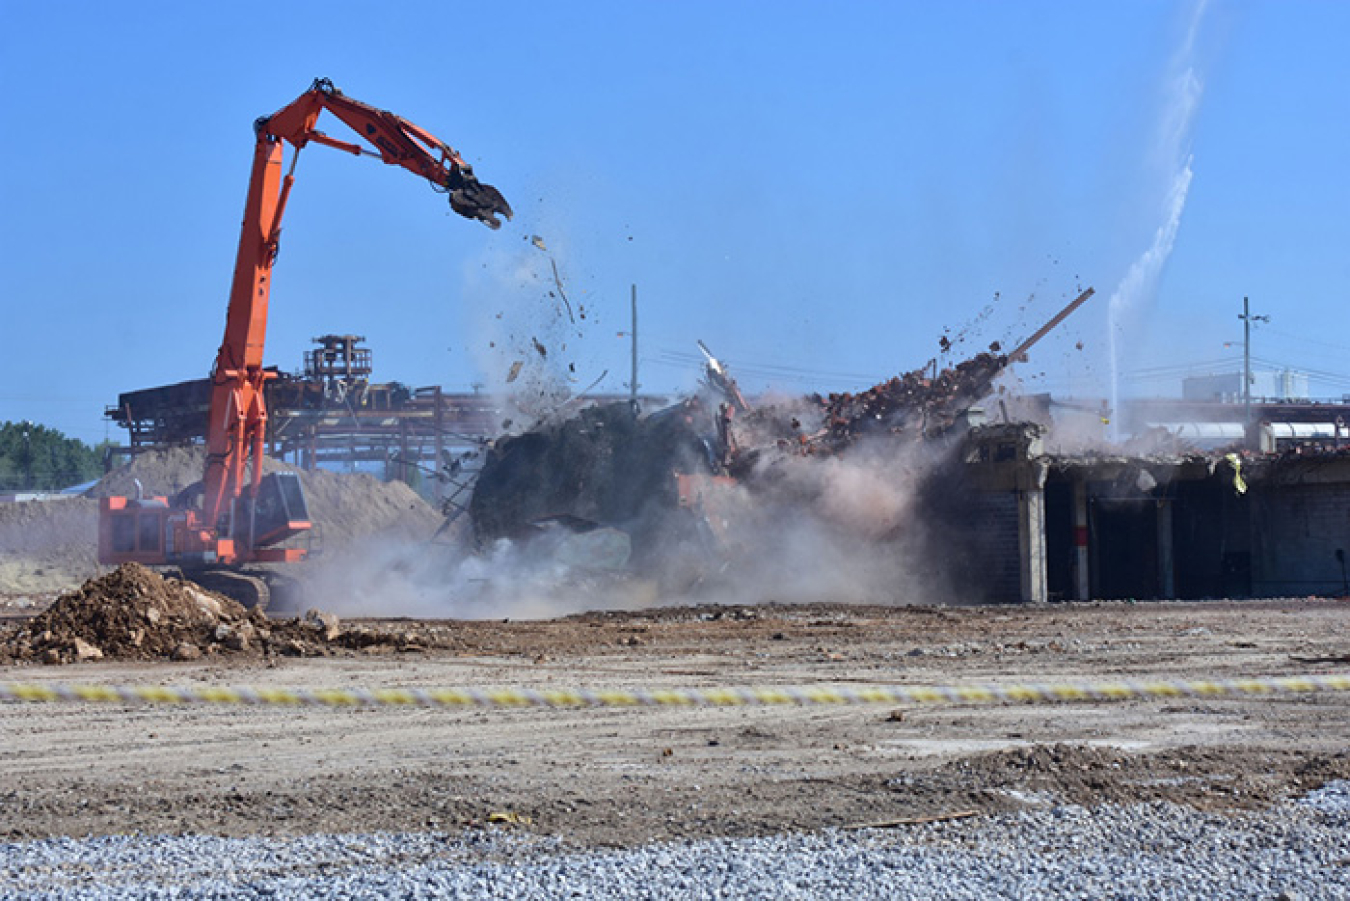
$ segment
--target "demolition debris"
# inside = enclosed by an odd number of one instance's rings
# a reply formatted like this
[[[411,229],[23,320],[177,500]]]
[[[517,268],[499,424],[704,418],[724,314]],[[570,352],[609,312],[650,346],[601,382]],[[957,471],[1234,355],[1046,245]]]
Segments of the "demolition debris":
[[[837,453],[865,435],[884,431],[894,434],[910,432],[920,437],[939,434],[952,428],[964,412],[991,392],[994,380],[1008,367],[1010,357],[993,353],[982,353],[933,375],[927,375],[927,369],[913,371],[893,378],[859,394],[843,393],[831,394],[823,402],[826,423],[825,446]]]

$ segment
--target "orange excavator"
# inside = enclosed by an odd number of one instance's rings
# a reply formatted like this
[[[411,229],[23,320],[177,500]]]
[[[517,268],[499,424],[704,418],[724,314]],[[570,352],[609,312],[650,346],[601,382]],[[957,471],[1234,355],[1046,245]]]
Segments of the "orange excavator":
[[[479,182],[469,164],[449,145],[406,119],[344,96],[328,79],[319,79],[294,102],[255,123],[256,143],[223,340],[213,367],[204,479],[175,497],[112,497],[101,500],[98,556],[102,564],[138,563],[179,567],[187,577],[260,608],[268,604],[273,573],[243,569],[249,564],[298,562],[309,550],[296,544],[312,527],[300,480],[294,472],[263,474],[261,465],[268,417],[264,399],[264,382],[276,375],[262,367],[272,270],[277,257],[282,223],[300,151],[310,143],[377,158],[425,178],[436,191],[447,194],[452,211],[496,229],[501,215],[510,220],[512,209],[497,188]],[[342,121],[375,149],[330,137],[315,126],[324,110]],[[283,177],[284,144],[294,147],[289,169]]]

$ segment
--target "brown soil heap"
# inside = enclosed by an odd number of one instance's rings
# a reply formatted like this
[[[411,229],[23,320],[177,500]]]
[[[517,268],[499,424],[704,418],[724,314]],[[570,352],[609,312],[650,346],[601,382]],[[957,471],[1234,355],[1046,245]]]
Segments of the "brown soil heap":
[[[270,621],[260,612],[247,610],[239,603],[185,580],[164,577],[140,564],[127,563],[63,596],[30,622],[0,637],[0,662],[36,662],[58,664],[104,659],[148,660],[152,659],[195,660],[207,655],[246,655],[324,656],[350,649],[368,652],[424,650],[436,644],[418,630],[385,631],[364,626],[346,628],[334,614],[311,610],[297,620]]]
[[[57,663],[112,657],[126,659],[191,658],[216,645],[232,650],[244,650],[266,630],[266,620],[251,614],[236,602],[179,579],[165,578],[138,564],[130,562],[62,597],[7,640],[3,649],[15,658]]]
[[[205,461],[204,449],[197,447],[171,447],[137,454],[128,462],[107,474],[86,492],[86,497],[97,498],[115,496],[135,497],[138,480],[146,497],[160,495],[172,497],[194,483],[202,479]],[[265,463],[264,471],[272,471]]]
[[[47,501],[0,503],[0,596],[51,596],[68,589],[100,572],[97,560],[97,503],[87,498],[61,498]]]

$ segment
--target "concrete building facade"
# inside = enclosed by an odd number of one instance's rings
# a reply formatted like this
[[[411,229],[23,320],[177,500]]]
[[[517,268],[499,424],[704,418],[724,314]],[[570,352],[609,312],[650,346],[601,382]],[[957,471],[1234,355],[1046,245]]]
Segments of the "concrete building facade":
[[[965,552],[985,600],[1037,602],[1060,600],[1151,598],[1203,599],[1315,595],[1350,596],[1350,452],[1330,451],[1243,456],[1229,454],[1162,457],[1056,457],[1042,453],[1039,428],[1030,424],[975,428],[967,436],[962,460],[972,496],[944,489],[954,517],[970,523]]]

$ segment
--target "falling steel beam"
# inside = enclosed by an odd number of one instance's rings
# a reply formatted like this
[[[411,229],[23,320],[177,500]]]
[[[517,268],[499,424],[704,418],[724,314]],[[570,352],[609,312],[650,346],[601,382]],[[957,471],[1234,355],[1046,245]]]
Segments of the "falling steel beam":
[[[1029,349],[1066,318],[1094,294],[1094,289],[1089,287],[1030,337],[1008,355],[1008,364],[1025,360],[1025,354]]]

